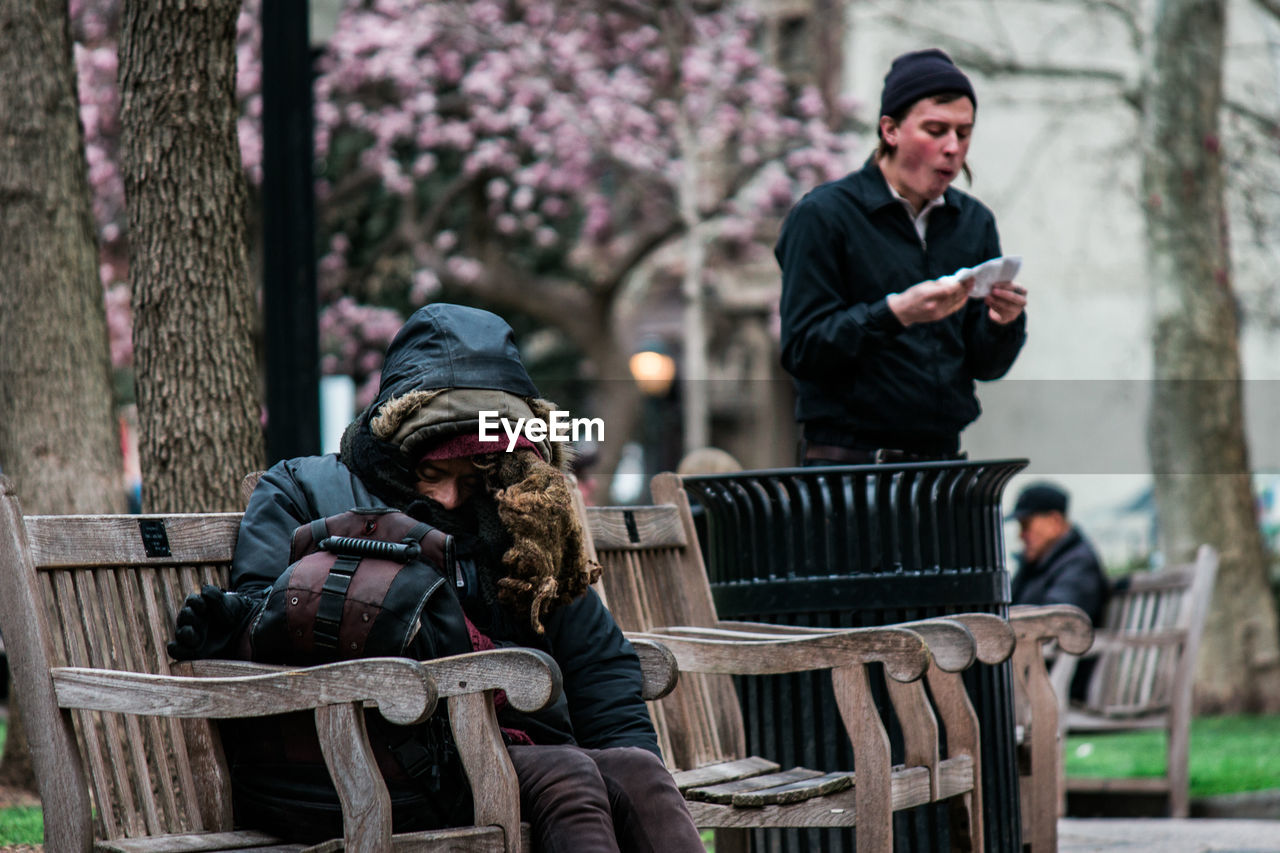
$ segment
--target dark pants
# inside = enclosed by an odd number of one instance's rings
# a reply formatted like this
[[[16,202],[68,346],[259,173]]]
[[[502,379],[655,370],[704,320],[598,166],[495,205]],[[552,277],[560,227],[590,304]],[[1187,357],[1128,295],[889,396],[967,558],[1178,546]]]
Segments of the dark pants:
[[[537,746],[510,746],[508,750],[520,783],[522,818],[530,823],[535,853],[702,853],[705,847],[669,772],[653,753],[639,748],[586,749],[574,746]]]

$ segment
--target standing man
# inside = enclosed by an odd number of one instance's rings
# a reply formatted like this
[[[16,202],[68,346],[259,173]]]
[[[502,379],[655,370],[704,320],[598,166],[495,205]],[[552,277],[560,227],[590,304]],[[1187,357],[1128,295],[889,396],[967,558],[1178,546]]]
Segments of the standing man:
[[[974,280],[943,277],[1002,255],[994,217],[982,203],[950,185],[961,171],[968,173],[966,158],[974,125],[976,98],[970,81],[943,51],[929,48],[897,57],[885,78],[880,111],[878,149],[861,170],[813,189],[794,207],[784,224],[775,252],[782,271],[782,364],[795,379],[797,420],[803,425],[805,465],[946,459],[959,457],[959,432],[980,414],[973,381],[998,379],[1009,370],[1025,339],[1025,290],[1012,282],[998,282],[984,299],[969,299]]]

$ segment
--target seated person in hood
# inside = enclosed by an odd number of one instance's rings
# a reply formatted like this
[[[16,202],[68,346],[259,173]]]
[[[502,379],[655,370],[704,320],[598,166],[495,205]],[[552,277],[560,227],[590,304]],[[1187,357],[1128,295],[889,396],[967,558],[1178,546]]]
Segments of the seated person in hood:
[[[531,823],[535,849],[542,851],[703,851],[699,835],[662,760],[642,694],[638,658],[591,586],[600,571],[585,555],[583,531],[573,510],[561,442],[519,440],[509,453],[506,438],[497,444],[479,440],[479,411],[498,411],[513,424],[520,417],[547,418],[554,407],[542,399],[523,366],[509,325],[491,312],[438,303],[415,311],[387,349],[378,398],[346,429],[339,454],[283,460],[261,477],[243,518],[232,570],[232,591],[214,606],[186,616],[171,653],[178,657],[215,656],[229,647],[202,615],[220,610],[239,632],[287,565],[292,532],[299,526],[359,507],[391,507],[453,535],[458,555],[469,569],[461,584],[443,584],[454,629],[433,623],[433,647],[442,655],[515,644],[548,652],[562,668],[564,694],[556,704],[532,715],[501,706],[498,714],[520,784],[523,819]],[[342,833],[336,795],[322,767],[302,767],[284,750],[261,749],[262,738],[228,742],[238,822],[304,841]],[[408,753],[429,756],[408,774],[385,770],[397,833],[468,821],[470,804],[457,792],[466,788],[446,726],[438,717],[421,726]]]

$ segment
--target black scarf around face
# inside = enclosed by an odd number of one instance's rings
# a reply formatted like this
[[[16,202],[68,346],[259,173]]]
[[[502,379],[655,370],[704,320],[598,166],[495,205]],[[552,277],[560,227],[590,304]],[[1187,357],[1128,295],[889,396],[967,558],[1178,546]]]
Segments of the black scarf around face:
[[[512,544],[512,538],[500,521],[496,500],[486,491],[480,492],[453,510],[446,509],[435,501],[421,495],[415,490],[416,475],[398,446],[373,437],[362,414],[347,428],[341,440],[340,459],[372,492],[389,505],[420,521],[430,524],[453,536],[459,557],[475,559],[481,584],[481,593],[486,602],[493,603],[497,600],[496,578],[502,575],[503,556]]]

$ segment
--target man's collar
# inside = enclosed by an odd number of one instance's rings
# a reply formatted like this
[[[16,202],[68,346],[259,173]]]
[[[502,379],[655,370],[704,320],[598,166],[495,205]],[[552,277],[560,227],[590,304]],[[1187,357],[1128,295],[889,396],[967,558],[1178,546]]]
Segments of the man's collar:
[[[935,208],[945,205],[944,195],[927,201],[920,210],[916,211],[914,205],[906,198],[899,193],[885,177],[885,183],[890,193],[904,208],[913,220],[917,220],[926,216]]]
[[[866,162],[862,169],[852,175],[851,189],[856,199],[869,211],[876,211],[882,208],[895,205],[902,205],[901,197],[894,192],[877,164],[874,153]],[[944,205],[954,207],[958,206],[957,195],[958,191],[949,186],[938,201],[939,206]]]

